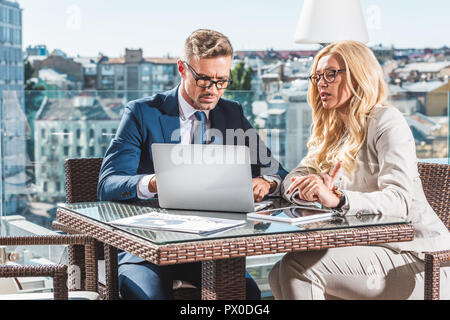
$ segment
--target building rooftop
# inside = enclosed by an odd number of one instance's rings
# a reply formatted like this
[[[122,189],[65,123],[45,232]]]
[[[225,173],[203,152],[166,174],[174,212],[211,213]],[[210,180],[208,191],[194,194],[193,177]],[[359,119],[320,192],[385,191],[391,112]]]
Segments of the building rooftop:
[[[19,5],[20,4],[16,2],[18,1],[10,1],[4,0],[0,0],[0,4],[5,5],[12,6],[10,7],[20,8]]]
[[[272,109],[268,109],[267,112],[270,115],[276,115],[278,116],[283,114],[287,112],[286,111],[285,109],[277,108],[270,108]]]
[[[176,64],[178,60],[178,58],[144,58],[145,61],[148,62],[155,64]]]
[[[70,81],[74,82],[78,80],[69,75],[59,72],[51,68],[43,68],[38,71],[39,77],[42,81],[50,82],[51,83],[59,82]]]
[[[121,57],[119,58],[107,58],[104,62],[103,60],[102,64],[125,64],[125,57]]]
[[[25,58],[33,65],[33,62],[36,61],[40,61],[44,60],[48,58],[48,56],[42,55],[32,55],[34,56],[29,56]]]
[[[142,62],[140,63],[144,62],[156,64],[176,64],[178,59],[179,58],[143,58]],[[120,57],[118,58],[109,58],[103,62],[101,63],[106,64],[126,64],[125,57]]]
[[[235,58],[244,59],[245,57],[249,57],[254,58],[258,57],[262,59],[274,59],[287,60],[294,57],[314,57],[318,51],[314,50],[258,50],[254,51],[253,49],[248,51],[235,51],[234,56]]]
[[[74,61],[83,65],[83,67],[87,68],[91,67],[95,67],[97,62],[97,57],[74,57],[73,59]]]
[[[389,92],[391,94],[397,94],[406,92],[409,90],[407,90],[403,87],[398,85],[392,84],[388,84]]]
[[[411,92],[428,92],[433,91],[438,88],[446,84],[446,82],[440,81],[419,81],[421,82],[408,83],[404,83],[402,86],[406,91]]]
[[[440,124],[436,123],[433,119],[419,113],[415,113],[411,115],[406,115],[405,118],[412,131],[414,136],[416,140],[422,141],[426,141],[428,139],[432,136],[432,131],[439,128]]]
[[[425,72],[438,72],[443,69],[449,66],[450,66],[450,61],[444,61],[440,62],[421,62],[411,63],[406,65],[401,68],[402,71],[408,72],[412,71]]]
[[[74,98],[68,98],[46,99],[43,102],[36,116],[35,120],[56,121],[67,121],[90,120],[120,120],[123,105],[121,99],[117,99],[116,103],[112,103],[111,99],[104,100],[93,97],[78,96]]]

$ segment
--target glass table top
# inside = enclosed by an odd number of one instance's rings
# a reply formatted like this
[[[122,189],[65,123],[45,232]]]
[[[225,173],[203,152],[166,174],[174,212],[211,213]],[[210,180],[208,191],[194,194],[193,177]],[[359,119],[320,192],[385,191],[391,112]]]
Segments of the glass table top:
[[[409,222],[400,218],[378,215],[371,215],[336,217],[330,220],[320,221],[297,225],[285,223],[268,221],[258,221],[247,219],[246,214],[241,213],[163,209],[159,207],[157,199],[130,203],[118,202],[98,202],[67,204],[61,204],[57,206],[98,222],[106,224],[113,228],[119,229],[157,244],[165,244],[204,240],[256,236],[285,233],[296,233],[301,232],[375,226],[398,224],[408,224]],[[245,220],[245,224],[227,230],[207,235],[181,232],[124,227],[110,224],[110,222],[118,219],[136,216],[155,211],[170,215],[181,215],[207,217],[237,220]],[[288,207],[293,205],[280,198],[272,198],[273,204],[270,208],[281,208]]]

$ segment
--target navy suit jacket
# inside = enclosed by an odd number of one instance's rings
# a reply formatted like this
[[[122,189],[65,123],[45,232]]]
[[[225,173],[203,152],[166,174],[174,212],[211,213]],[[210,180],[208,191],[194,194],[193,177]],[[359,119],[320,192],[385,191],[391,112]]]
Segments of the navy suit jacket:
[[[146,175],[154,173],[151,148],[152,143],[180,143],[180,138],[173,140],[172,134],[180,127],[178,95],[179,86],[172,90],[152,96],[130,102],[126,107],[115,137],[107,150],[101,167],[98,185],[98,197],[100,201],[112,201],[137,200],[137,185],[140,179]],[[241,105],[237,102],[221,98],[214,109],[210,111],[210,119],[211,129],[216,129],[221,132],[224,140],[222,144],[237,144],[237,141],[226,141],[226,129],[241,129],[245,131],[253,128],[244,115]],[[283,167],[276,160],[271,157],[270,151],[258,138],[257,150],[252,150],[252,146],[250,146],[251,153],[257,157],[257,161],[252,161],[252,176],[256,177],[265,174],[279,175],[283,180],[287,174]],[[128,254],[124,257],[119,256],[120,262],[139,262],[143,260]],[[270,158],[270,164],[259,159],[260,153]],[[262,145],[263,150],[258,150]],[[248,140],[244,143],[248,146]],[[260,171],[265,168],[265,172]]]

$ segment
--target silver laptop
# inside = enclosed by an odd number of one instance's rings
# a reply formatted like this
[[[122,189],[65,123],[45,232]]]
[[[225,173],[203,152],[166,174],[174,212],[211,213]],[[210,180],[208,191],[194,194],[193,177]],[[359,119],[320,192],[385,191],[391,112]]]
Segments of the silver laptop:
[[[252,179],[249,148],[245,146],[211,145],[191,144],[159,144],[153,143],[152,148],[153,160],[156,177],[159,205],[163,208],[195,210],[241,212],[250,212],[263,208],[271,203],[254,204],[252,185]]]

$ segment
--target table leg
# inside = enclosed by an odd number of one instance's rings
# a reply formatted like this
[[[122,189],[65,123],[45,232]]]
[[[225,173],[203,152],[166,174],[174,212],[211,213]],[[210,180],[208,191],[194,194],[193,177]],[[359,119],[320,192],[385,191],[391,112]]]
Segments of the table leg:
[[[86,278],[85,285],[85,290],[90,291],[98,292],[98,267],[97,262],[96,245],[96,241],[92,239],[89,243],[86,243],[85,248],[85,258],[84,256]]]
[[[246,260],[244,256],[243,258],[222,259],[220,260],[206,261],[202,262],[202,300],[244,300],[246,295],[245,290],[245,270]]]
[[[68,287],[70,291],[81,291],[86,290],[85,285],[85,277],[86,273],[85,266],[85,250],[84,246],[80,245],[68,245],[68,265],[69,263]]]
[[[105,257],[105,262],[106,284],[106,300],[119,300],[118,277],[118,250],[114,247],[106,244],[104,245]]]

